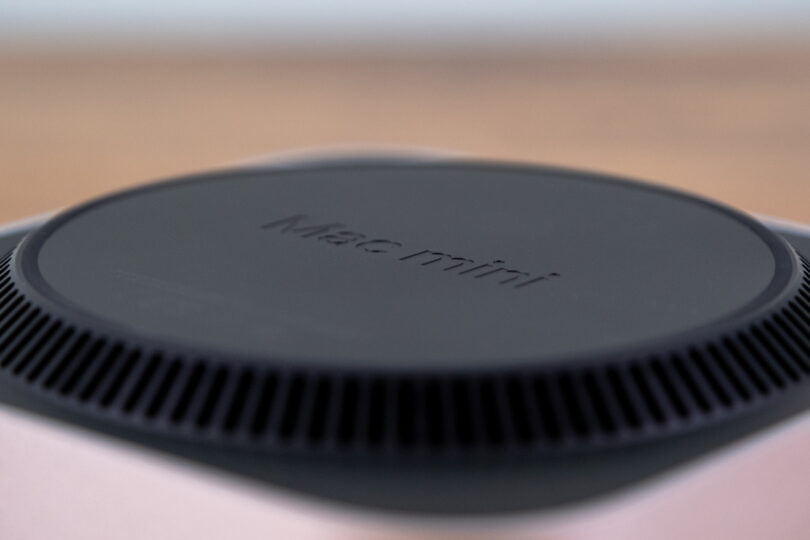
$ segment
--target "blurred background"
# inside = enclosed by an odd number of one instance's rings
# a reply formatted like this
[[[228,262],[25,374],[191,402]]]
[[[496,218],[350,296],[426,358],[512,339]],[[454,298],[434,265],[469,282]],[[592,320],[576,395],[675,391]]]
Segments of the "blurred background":
[[[683,188],[719,199],[742,209],[810,222],[810,2],[804,0],[741,1],[737,0],[672,1],[522,0],[293,1],[155,0],[0,0],[0,223],[68,205],[117,188],[180,173],[193,172],[261,154],[330,145],[429,147],[458,151],[478,157],[549,163],[623,174]]]

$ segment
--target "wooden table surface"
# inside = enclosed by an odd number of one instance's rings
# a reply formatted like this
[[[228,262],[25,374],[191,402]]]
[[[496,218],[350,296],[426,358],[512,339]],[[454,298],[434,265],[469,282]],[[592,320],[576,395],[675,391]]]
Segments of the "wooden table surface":
[[[629,175],[702,193],[744,209],[810,222],[810,43],[773,42],[532,50],[517,52],[308,53],[100,52],[49,52],[0,49],[0,223],[77,202],[121,187],[176,174],[201,170],[258,154],[334,144],[423,146],[457,150],[481,157],[550,163]]]

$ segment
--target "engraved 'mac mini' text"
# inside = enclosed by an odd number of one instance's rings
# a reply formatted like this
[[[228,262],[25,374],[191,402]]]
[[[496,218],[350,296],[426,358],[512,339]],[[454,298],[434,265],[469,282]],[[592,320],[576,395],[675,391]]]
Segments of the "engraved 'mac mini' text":
[[[404,264],[434,268],[449,274],[477,280],[484,280],[514,289],[522,289],[541,282],[560,277],[559,272],[531,273],[515,268],[510,268],[504,260],[496,259],[485,263],[446,252],[429,249],[412,250],[407,248],[399,241],[377,237],[347,229],[343,223],[313,224],[309,222],[309,217],[303,214],[299,214],[263,224],[261,228],[317,241],[331,246],[357,250],[366,253],[392,256]]]

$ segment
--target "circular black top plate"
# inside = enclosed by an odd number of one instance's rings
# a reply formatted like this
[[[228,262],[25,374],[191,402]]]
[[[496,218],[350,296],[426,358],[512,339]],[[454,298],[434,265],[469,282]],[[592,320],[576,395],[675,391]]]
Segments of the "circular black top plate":
[[[726,209],[670,191],[589,175],[542,168],[449,163],[421,165],[330,167],[299,170],[249,170],[209,175],[130,191],[80,207],[53,221],[24,242],[20,257],[27,280],[42,293],[75,312],[154,341],[255,358],[381,368],[459,368],[547,362],[668,338],[724,319],[760,300],[789,256],[786,248],[753,221]]]

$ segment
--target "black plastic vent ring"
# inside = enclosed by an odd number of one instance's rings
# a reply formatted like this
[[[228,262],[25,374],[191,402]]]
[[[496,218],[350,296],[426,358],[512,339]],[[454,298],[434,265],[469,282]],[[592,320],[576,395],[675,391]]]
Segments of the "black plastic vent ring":
[[[605,348],[604,354],[578,354],[574,360],[530,362],[451,363],[433,368],[421,362],[376,366],[366,363],[299,362],[272,351],[256,361],[243,350],[228,354],[227,339],[222,347],[190,346],[186,339],[152,338],[138,320],[129,324],[97,324],[97,313],[108,304],[78,305],[82,290],[69,299],[52,275],[62,252],[47,252],[49,243],[62,241],[59,232],[86,218],[111,219],[108,215],[96,216],[95,208],[115,207],[121,195],[61,217],[0,261],[0,366],[4,374],[42,396],[91,415],[171,436],[305,454],[399,455],[549,453],[635,443],[709,425],[756,408],[806,383],[810,369],[810,266],[786,245],[767,237],[775,254],[775,278],[747,304],[714,323],[662,339],[639,340],[638,344]],[[134,247],[132,269],[89,263],[88,271],[96,272],[171,296],[185,310],[206,304],[250,316],[252,307],[226,296],[233,290],[190,299],[193,290],[143,273],[145,247]],[[412,278],[414,288],[448,276],[441,269],[426,278],[430,265],[405,265],[406,261],[389,261],[373,270],[395,273],[388,286]],[[293,221],[293,233],[276,233],[287,257],[310,257],[309,249],[329,247],[307,243],[308,223]],[[374,239],[413,245],[418,234],[395,237],[389,223]],[[577,277],[562,258],[547,270],[558,274],[560,283]],[[501,170],[479,165],[433,166],[439,173],[472,167],[493,174]],[[132,309],[160,313],[170,310],[156,298]],[[280,172],[255,172],[226,175],[244,179],[266,176],[270,185]],[[213,182],[208,176],[200,183],[168,183],[166,190],[180,191]],[[665,191],[652,190],[653,195],[677,200],[677,204],[703,204]],[[573,173],[538,168],[538,185],[549,175],[564,177]],[[340,268],[331,270],[335,287],[350,286]],[[179,247],[193,227],[172,229]],[[124,195],[124,200],[162,192],[160,187]],[[495,283],[482,293],[485,302],[501,291]],[[114,209],[127,228],[130,208]],[[735,214],[745,230],[766,234]],[[288,314],[294,325],[321,321],[298,321],[299,313]],[[620,190],[635,189],[631,183],[608,184]],[[419,167],[396,167],[412,175],[421,173]],[[78,279],[74,269],[62,268],[70,279]],[[461,288],[482,283],[457,280]],[[40,265],[41,274],[31,274],[31,265]],[[282,189],[280,198],[298,199]],[[267,224],[266,220],[254,223],[258,232]],[[336,264],[356,265],[347,257]],[[274,277],[288,278],[284,267]],[[537,295],[538,302],[551,301],[549,296]],[[93,241],[106,250],[103,237]],[[728,215],[708,205],[708,212]],[[207,267],[197,260],[205,279]],[[87,257],[79,245],[76,257]],[[336,321],[336,331],[349,332]],[[147,201],[158,208],[165,201]],[[332,230],[317,234],[341,234]]]

